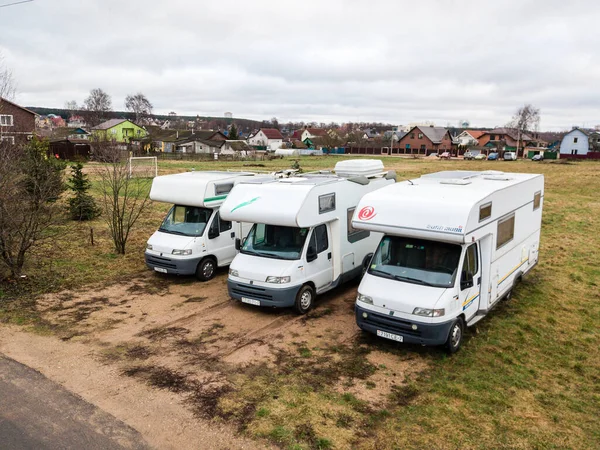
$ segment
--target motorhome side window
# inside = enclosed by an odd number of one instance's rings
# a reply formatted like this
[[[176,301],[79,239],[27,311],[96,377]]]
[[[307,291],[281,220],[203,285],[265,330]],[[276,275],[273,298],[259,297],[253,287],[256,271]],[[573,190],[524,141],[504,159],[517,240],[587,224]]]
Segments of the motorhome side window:
[[[218,195],[227,194],[231,191],[233,187],[233,183],[222,183],[220,184],[216,184],[215,187],[215,194]]]
[[[513,239],[514,235],[515,216],[513,213],[512,215],[503,219],[498,222],[497,239],[497,244],[496,248],[498,249]]]
[[[533,209],[534,210],[538,209],[540,207],[541,203],[541,191],[539,191],[534,194]]]
[[[335,193],[330,193],[332,194],[327,194],[319,196],[319,214],[323,214],[332,211],[336,210],[335,199]]]
[[[491,202],[480,206],[479,218],[479,222],[480,222],[487,219],[491,217],[492,211],[492,204]]]
[[[227,231],[232,229],[232,222],[221,219],[219,215],[219,231],[222,232]]]
[[[328,238],[326,225],[320,225],[315,228],[314,233],[316,237],[316,250],[318,254],[328,249],[329,245],[328,242]]]
[[[354,207],[347,210],[347,230],[348,230],[347,234],[348,242],[353,243],[361,240],[366,238],[370,236],[370,232],[366,230],[359,230],[353,227],[352,222],[352,218],[354,214],[356,208]]]

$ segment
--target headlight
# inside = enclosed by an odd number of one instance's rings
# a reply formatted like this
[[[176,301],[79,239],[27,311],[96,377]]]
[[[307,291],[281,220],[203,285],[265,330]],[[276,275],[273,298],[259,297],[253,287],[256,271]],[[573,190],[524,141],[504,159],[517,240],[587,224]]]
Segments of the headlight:
[[[357,296],[356,300],[365,303],[373,305],[373,300],[371,297],[363,295],[359,293]]]
[[[239,277],[239,275],[238,271],[230,268],[229,271],[229,275],[236,277]]]
[[[173,255],[190,255],[192,254],[192,250],[190,249],[181,250],[179,249],[174,249],[172,252]]]
[[[151,244],[147,243],[146,248],[148,250],[153,250],[153,248]]]
[[[290,276],[279,277],[275,276],[269,276],[266,278],[266,282],[269,283],[281,284],[288,283],[292,280]]]
[[[430,317],[439,317],[444,315],[445,313],[445,309],[434,309],[418,308],[418,307],[414,309],[413,314],[416,315]]]

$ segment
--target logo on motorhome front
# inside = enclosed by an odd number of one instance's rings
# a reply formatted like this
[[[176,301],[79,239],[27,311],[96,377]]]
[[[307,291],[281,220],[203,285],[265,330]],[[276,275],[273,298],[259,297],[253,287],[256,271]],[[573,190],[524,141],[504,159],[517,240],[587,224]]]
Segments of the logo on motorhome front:
[[[230,212],[234,212],[236,210],[249,205],[253,203],[259,199],[261,197],[257,197],[245,202],[243,202],[234,207]]]
[[[359,220],[369,220],[373,218],[376,214],[374,208],[371,206],[368,206],[364,207],[359,211],[358,216]]]

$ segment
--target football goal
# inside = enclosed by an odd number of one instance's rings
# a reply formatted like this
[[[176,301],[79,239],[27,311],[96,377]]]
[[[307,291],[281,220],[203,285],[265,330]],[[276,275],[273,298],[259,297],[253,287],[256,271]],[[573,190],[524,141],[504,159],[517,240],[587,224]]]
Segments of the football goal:
[[[129,174],[129,178],[153,178],[158,176],[158,169],[157,156],[151,157],[130,157],[128,162]]]

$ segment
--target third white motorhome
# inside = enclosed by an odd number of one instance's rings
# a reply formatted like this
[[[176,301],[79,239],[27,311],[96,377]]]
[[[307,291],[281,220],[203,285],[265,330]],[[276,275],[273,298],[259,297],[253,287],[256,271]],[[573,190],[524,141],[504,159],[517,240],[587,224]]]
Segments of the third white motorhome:
[[[151,200],[169,203],[173,205],[160,227],[148,240],[145,255],[145,260],[148,267],[157,272],[184,275],[194,274],[202,281],[207,281],[214,276],[217,266],[226,266],[232,261],[236,253],[235,238],[245,236],[251,225],[238,223],[220,219],[219,208],[235,184],[243,179],[254,177],[254,173],[240,172],[193,171],[156,177],[153,181],[150,194]]]
[[[361,329],[395,341],[434,345],[445,344],[451,353],[457,351],[461,344],[465,327],[477,323],[504,297],[510,296],[514,285],[537,264],[544,191],[544,179],[542,175],[514,173],[451,171],[435,173],[387,187],[364,196],[358,206],[352,222],[354,228],[385,233],[360,284],[355,309],[357,324]]]
[[[363,195],[393,183],[396,175],[384,171],[382,161],[358,159],[336,163],[335,173],[325,172],[302,174],[280,179],[259,178],[243,180],[235,186],[221,208],[222,217],[231,220],[255,223],[230,267],[228,289],[232,298],[257,306],[286,307],[294,306],[297,312],[306,313],[312,306],[316,295],[327,291],[348,280],[361,275],[381,235],[352,228],[351,220],[356,206]]]

